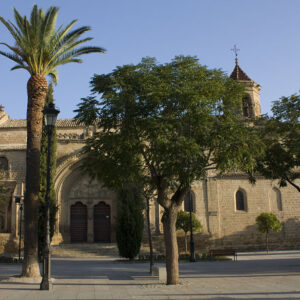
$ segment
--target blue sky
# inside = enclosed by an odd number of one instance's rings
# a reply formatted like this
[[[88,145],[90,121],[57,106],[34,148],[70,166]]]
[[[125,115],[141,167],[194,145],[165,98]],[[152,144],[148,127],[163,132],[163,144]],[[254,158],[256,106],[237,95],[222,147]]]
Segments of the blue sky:
[[[56,104],[61,109],[60,118],[70,118],[74,116],[73,112],[82,97],[88,96],[90,92],[89,82],[93,74],[109,73],[117,66],[131,63],[136,64],[145,56],[155,57],[162,63],[170,61],[176,55],[188,55],[197,56],[202,64],[212,68],[220,68],[230,74],[234,67],[234,53],[230,51],[235,43],[240,50],[239,55],[240,66],[251,78],[262,86],[261,94],[262,112],[269,113],[272,101],[299,91],[300,87],[299,73],[300,67],[300,1],[296,0],[157,0],[58,0],[54,1],[42,0],[7,0],[0,3],[0,16],[13,21],[12,7],[16,7],[22,15],[29,15],[34,3],[46,9],[52,5],[58,6],[60,10],[57,25],[67,24],[74,19],[78,19],[77,26],[89,25],[93,28],[88,35],[95,39],[89,44],[106,48],[106,54],[94,54],[83,56],[84,64],[69,64],[59,68],[59,81],[54,93]],[[26,108],[27,104],[26,83],[30,75],[23,70],[9,71],[14,63],[0,55],[0,102],[12,119],[26,118]],[[0,42],[14,43],[5,27],[0,23]],[[0,46],[1,50],[5,50],[4,46]]]

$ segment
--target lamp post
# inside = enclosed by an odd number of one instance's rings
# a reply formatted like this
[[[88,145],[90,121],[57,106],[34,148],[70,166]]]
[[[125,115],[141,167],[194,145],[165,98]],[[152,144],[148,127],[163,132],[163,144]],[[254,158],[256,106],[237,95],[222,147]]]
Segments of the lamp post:
[[[21,201],[21,197],[15,197],[15,203],[20,205],[19,210],[20,210],[19,225],[19,240],[18,257],[20,263],[21,260],[21,249],[22,233],[22,224],[23,208],[23,203]]]
[[[46,126],[48,139],[47,160],[47,185],[46,190],[45,213],[45,230],[44,237],[45,239],[43,253],[43,276],[42,281],[40,285],[40,290],[49,290],[51,283],[50,284],[51,273],[50,262],[51,264],[50,241],[50,183],[51,185],[50,178],[50,165],[51,153],[52,135],[55,125],[57,117],[60,111],[55,108],[55,104],[51,103],[47,106],[45,106],[43,110],[45,126]]]
[[[190,222],[190,262],[194,262],[196,261],[195,256],[194,244],[193,229],[192,209],[193,207],[192,193],[190,189],[189,192],[189,204]]]

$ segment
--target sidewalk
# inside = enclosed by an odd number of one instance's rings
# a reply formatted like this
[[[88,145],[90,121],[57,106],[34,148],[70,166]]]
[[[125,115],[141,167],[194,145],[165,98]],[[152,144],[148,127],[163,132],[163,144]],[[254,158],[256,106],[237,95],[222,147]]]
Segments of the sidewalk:
[[[20,299],[24,300],[45,299],[155,299],[243,299],[300,299],[300,251],[276,251],[267,255],[261,252],[249,253],[239,253],[237,262],[231,261],[204,261],[193,263],[180,263],[180,284],[176,286],[167,286],[159,282],[157,277],[150,277],[148,271],[149,267],[148,263],[132,263],[116,261],[112,259],[97,259],[93,258],[81,259],[52,259],[52,276],[55,280],[52,291],[39,291],[39,283],[24,283],[20,278],[8,278],[16,274],[20,274],[21,265],[14,265],[0,264],[0,299]]]

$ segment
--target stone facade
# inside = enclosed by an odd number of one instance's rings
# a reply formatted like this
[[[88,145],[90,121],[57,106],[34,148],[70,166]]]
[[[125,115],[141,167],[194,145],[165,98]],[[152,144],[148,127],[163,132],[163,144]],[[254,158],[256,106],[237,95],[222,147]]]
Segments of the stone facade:
[[[220,176],[214,173],[210,173],[207,179],[193,184],[192,193],[193,209],[203,226],[201,233],[196,235],[196,249],[208,247],[234,247],[239,249],[258,248],[264,244],[264,236],[256,231],[255,219],[261,212],[273,212],[283,224],[282,232],[270,235],[271,245],[279,248],[300,246],[300,216],[299,193],[292,187],[279,188],[276,182],[260,178],[255,185],[251,185],[245,175],[237,173]],[[86,127],[77,124],[70,119],[59,119],[57,123],[57,167],[55,181],[58,209],[56,228],[53,243],[66,243],[80,241],[85,242],[114,241],[114,222],[116,214],[116,197],[115,193],[106,189],[97,182],[91,182],[88,177],[80,172],[81,151],[87,137],[92,136],[96,130],[94,126]],[[10,248],[19,233],[20,205],[15,204],[15,197],[23,197],[24,192],[26,137],[26,120],[11,120],[5,112],[0,110],[0,164],[6,168],[5,176],[2,180],[11,186],[7,199],[0,210],[0,253]],[[255,116],[260,115],[259,85],[253,81],[236,65],[237,70],[232,73],[231,77],[245,83],[249,101],[248,113]],[[159,237],[163,229],[160,221],[162,210],[153,200],[150,209],[152,231]],[[101,226],[106,226],[104,232]],[[101,240],[101,235],[107,236]]]

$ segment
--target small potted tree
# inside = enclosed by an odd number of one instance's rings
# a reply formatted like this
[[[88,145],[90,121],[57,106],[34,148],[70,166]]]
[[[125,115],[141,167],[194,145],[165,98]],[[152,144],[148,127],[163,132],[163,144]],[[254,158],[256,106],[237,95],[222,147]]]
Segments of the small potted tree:
[[[280,232],[282,229],[280,222],[274,214],[270,213],[261,213],[256,219],[256,223],[259,231],[263,233],[266,233],[266,246],[267,254],[269,251],[269,233],[271,230],[276,232]]]
[[[179,211],[177,218],[176,226],[176,230],[183,230],[185,234],[185,251],[187,254],[187,235],[190,230],[191,226],[190,225],[190,213],[188,212],[183,211]],[[192,224],[193,232],[195,232],[201,230],[202,226],[200,222],[196,217],[195,214],[192,214]]]

